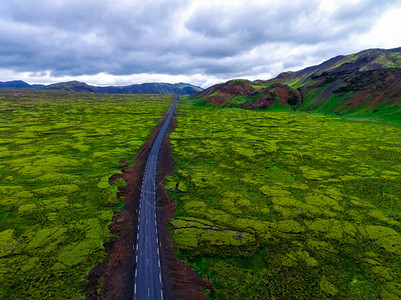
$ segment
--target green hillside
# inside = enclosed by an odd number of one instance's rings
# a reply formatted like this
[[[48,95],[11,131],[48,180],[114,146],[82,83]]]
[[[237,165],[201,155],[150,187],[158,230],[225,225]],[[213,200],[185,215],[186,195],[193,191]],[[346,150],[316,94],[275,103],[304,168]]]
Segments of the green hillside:
[[[319,65],[310,67],[296,72],[285,72],[272,79],[266,81],[258,80],[253,82],[244,80],[232,80],[223,84],[216,85],[193,95],[198,99],[207,104],[212,104],[220,106],[233,106],[251,109],[266,109],[279,108],[287,110],[293,110],[355,116],[369,116],[394,121],[401,120],[401,48],[388,50],[378,49],[366,50],[352,55],[335,57]]]

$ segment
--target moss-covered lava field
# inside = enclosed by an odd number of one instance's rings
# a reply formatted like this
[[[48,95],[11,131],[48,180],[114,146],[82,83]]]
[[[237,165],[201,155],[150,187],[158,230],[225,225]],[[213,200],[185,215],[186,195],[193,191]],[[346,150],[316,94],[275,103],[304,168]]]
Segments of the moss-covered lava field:
[[[235,107],[217,107],[203,104],[200,100],[183,99],[177,113],[177,127],[170,137],[176,170],[166,181],[166,188],[178,204],[176,214],[170,225],[173,241],[179,258],[190,265],[214,285],[205,293],[209,299],[378,299],[399,299],[401,294],[401,127],[395,122],[383,122],[379,119],[337,117],[305,112],[293,112],[287,108],[257,111]],[[113,238],[109,229],[114,212],[122,208],[124,182],[121,175],[122,166],[132,164],[137,153],[172,102],[172,96],[100,95],[77,93],[5,90],[0,93],[0,280],[0,299],[82,298],[89,271],[106,257],[103,243]]]
[[[119,166],[130,163],[146,140],[162,115],[172,103],[172,96],[118,96],[58,92],[22,91],[10,90],[1,92],[0,99],[0,299],[82,299],[81,291],[85,288],[89,271],[106,257],[102,243],[112,238],[108,227],[112,220],[113,212],[122,207],[122,197],[117,191],[125,186]]]
[[[176,216],[170,223],[179,257],[188,262],[199,272],[211,280],[215,288],[207,292],[210,299],[318,299],[322,298],[351,299],[400,299],[401,291],[401,127],[377,122],[328,117],[323,115],[293,112],[256,111],[234,108],[199,105],[197,101],[182,102],[177,121],[177,128],[172,135],[173,154],[177,165],[176,173],[168,178],[167,188],[178,204]]]

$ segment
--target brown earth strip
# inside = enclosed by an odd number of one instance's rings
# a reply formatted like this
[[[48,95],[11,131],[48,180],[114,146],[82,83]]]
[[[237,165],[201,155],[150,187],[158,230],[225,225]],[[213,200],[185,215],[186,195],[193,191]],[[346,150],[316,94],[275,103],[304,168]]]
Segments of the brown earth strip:
[[[135,246],[137,223],[137,211],[140,195],[140,189],[147,158],[154,140],[168,113],[168,110],[162,119],[152,131],[150,137],[141,149],[133,164],[129,166],[122,166],[124,174],[111,177],[111,182],[120,177],[125,179],[127,186],[124,190],[124,204],[122,209],[114,213],[110,231],[116,238],[103,244],[108,257],[101,263],[92,269],[88,277],[89,283],[83,292],[88,299],[132,299],[135,264],[133,244]],[[158,185],[157,195],[158,204],[161,208],[158,218],[159,236],[162,245],[161,254],[164,287],[167,299],[205,299],[203,290],[210,289],[210,284],[188,266],[184,264],[176,258],[176,250],[172,247],[171,234],[168,224],[175,214],[176,204],[172,198],[165,190],[162,185]],[[169,135],[176,127],[175,119],[172,119],[160,152],[159,163],[158,182],[173,173],[175,167],[172,155]]]
[[[158,185],[157,195],[159,196],[158,201],[158,205],[161,209],[158,215],[159,232],[161,232],[160,240],[162,245],[161,254],[164,282],[164,289],[168,291],[167,299],[206,299],[204,291],[212,288],[210,283],[187,265],[178,260],[176,256],[176,252],[171,239],[171,232],[168,224],[174,216],[176,211],[176,203],[164,188],[165,185],[164,178],[170,175],[174,172],[175,168],[174,160],[172,154],[169,134],[176,128],[176,120],[172,119],[160,152],[159,164],[158,181],[163,183]]]

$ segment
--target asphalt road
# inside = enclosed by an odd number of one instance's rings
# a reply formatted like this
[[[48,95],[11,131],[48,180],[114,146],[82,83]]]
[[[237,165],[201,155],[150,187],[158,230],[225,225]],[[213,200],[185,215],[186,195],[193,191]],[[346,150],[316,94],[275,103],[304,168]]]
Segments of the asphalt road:
[[[136,266],[134,284],[134,299],[140,300],[145,299],[163,299],[163,290],[159,250],[159,243],[157,227],[156,208],[156,170],[159,152],[170,121],[174,112],[178,97],[175,95],[175,100],[170,112],[156,138],[149,155],[147,161],[142,184],[138,216],[137,243],[135,247],[136,251]]]

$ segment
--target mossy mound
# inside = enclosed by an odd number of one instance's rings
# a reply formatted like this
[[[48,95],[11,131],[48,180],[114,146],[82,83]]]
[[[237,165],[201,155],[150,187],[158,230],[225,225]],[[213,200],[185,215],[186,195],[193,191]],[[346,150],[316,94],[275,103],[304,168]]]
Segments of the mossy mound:
[[[239,255],[245,248],[252,247],[256,242],[255,238],[252,234],[248,233],[220,227],[205,221],[193,218],[195,219],[176,219],[170,223],[173,227],[173,235],[179,250],[187,252],[188,250],[193,257],[203,254],[212,254],[218,251],[224,251],[228,254],[233,255]]]
[[[17,247],[18,247],[19,243],[15,238],[15,232],[13,229],[10,229],[0,232],[0,257],[9,256],[7,255],[13,254]]]

